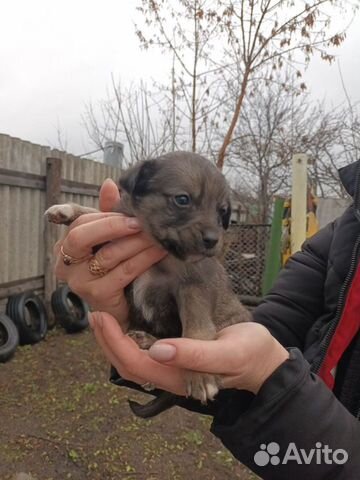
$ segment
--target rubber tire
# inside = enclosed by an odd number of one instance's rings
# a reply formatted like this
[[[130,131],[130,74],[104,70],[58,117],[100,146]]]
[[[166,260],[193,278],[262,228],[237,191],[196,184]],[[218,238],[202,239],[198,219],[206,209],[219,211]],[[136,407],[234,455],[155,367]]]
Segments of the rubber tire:
[[[47,315],[45,307],[41,299],[33,291],[29,291],[9,297],[6,310],[6,314],[12,319],[18,330],[21,345],[28,344],[34,344],[45,338],[47,331]]]
[[[68,333],[74,333],[79,332],[88,327],[88,313],[89,309],[87,304],[80,297],[70,290],[69,285],[63,285],[53,292],[51,302],[52,307],[55,317],[60,324],[66,331]]]
[[[16,350],[19,343],[19,334],[17,329],[13,321],[9,317],[4,314],[0,314],[0,363],[3,363],[9,360],[14,354]]]

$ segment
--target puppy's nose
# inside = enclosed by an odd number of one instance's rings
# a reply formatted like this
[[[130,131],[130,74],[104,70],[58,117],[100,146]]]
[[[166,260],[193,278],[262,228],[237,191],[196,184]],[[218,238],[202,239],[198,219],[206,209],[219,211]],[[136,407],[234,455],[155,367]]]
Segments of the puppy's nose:
[[[202,233],[203,242],[206,249],[210,249],[214,247],[218,243],[219,237],[218,233],[216,231],[208,229],[209,230],[204,230]]]

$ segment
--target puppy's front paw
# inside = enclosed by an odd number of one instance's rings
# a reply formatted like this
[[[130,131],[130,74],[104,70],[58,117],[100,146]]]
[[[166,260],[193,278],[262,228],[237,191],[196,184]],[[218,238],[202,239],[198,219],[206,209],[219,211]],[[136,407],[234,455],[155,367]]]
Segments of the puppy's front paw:
[[[209,374],[194,372],[188,372],[186,380],[186,394],[196,399],[201,401],[201,403],[206,404],[208,400],[212,401],[218,392],[220,387],[220,378],[217,376]]]
[[[83,206],[73,203],[69,203],[65,204],[60,204],[54,205],[45,211],[44,215],[48,220],[49,222],[58,224],[69,225],[79,217],[84,214],[91,213],[96,213],[99,211],[93,208]]]
[[[134,330],[130,330],[127,334],[140,348],[146,350],[150,348],[157,340],[157,338],[143,331]]]
[[[45,211],[44,215],[50,223],[69,225],[77,218],[75,205],[69,204],[57,204],[59,205],[54,205]]]

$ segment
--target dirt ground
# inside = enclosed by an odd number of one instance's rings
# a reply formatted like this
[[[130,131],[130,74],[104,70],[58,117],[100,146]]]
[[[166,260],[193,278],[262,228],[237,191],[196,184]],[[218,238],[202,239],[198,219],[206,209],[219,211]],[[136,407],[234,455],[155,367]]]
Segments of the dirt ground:
[[[138,419],[132,415],[127,404],[128,397],[143,401],[149,397],[128,389],[113,386],[108,381],[108,367],[88,330],[76,335],[68,335],[59,329],[50,332],[45,340],[37,345],[19,347],[14,358],[6,364],[0,364],[0,407],[1,415],[0,438],[0,480],[10,480],[19,472],[30,473],[35,480],[84,480],[187,480],[194,478],[201,480],[223,480],[230,479],[253,480],[257,478],[236,461],[209,432],[210,421],[208,417],[190,413],[177,407],[151,420]]]

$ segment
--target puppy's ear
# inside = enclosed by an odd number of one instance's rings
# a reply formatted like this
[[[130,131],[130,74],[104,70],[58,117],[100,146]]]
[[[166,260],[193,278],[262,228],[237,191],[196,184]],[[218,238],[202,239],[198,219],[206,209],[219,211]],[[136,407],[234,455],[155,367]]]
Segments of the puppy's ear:
[[[222,221],[222,225],[224,229],[224,230],[228,229],[230,223],[231,211],[231,206],[229,202],[226,210],[222,215],[221,219]]]
[[[133,167],[124,172],[119,181],[120,188],[124,190],[131,195],[135,197],[140,196],[146,195],[150,190],[151,185],[151,181],[154,176],[158,170],[158,166],[156,160],[148,160],[139,163]]]

